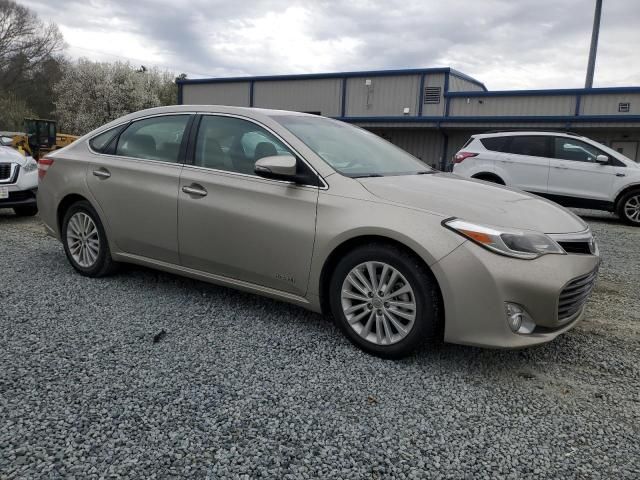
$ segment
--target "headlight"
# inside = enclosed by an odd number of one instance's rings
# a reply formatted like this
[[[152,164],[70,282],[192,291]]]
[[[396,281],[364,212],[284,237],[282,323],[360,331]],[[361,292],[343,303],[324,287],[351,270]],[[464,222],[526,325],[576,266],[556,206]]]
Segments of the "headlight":
[[[550,237],[542,233],[537,232],[506,229],[499,227],[492,227],[474,224],[463,220],[453,218],[442,223],[448,228],[474,242],[496,253],[522,259],[534,259],[546,254],[565,254],[564,250]]]
[[[25,172],[28,173],[37,170],[38,166],[36,161],[32,158],[28,158],[26,164],[22,167]]]

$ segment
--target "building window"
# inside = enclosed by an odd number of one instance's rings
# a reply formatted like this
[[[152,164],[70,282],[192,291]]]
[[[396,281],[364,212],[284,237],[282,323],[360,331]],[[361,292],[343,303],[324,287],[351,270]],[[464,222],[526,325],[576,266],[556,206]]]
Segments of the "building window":
[[[424,104],[439,104],[441,97],[441,87],[424,87]]]

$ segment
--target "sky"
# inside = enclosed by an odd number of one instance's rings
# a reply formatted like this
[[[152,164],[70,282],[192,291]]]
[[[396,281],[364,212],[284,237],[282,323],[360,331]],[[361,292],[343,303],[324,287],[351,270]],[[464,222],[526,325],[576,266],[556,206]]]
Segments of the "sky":
[[[127,60],[136,65],[154,66],[184,74],[190,78],[309,73],[451,66],[481,81],[491,90],[583,87],[586,70],[595,0],[218,0],[17,0],[36,12],[43,20],[55,22],[64,36],[68,57],[105,61]],[[604,0],[594,87],[640,85],[640,0]]]

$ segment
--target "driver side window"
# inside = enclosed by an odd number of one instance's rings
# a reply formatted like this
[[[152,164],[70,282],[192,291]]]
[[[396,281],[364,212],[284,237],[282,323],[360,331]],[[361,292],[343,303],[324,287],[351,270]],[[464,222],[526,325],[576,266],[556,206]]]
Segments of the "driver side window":
[[[196,140],[194,164],[201,167],[251,175],[255,175],[254,170],[255,162],[261,158],[278,155],[295,155],[279,140],[267,130],[252,122],[232,117],[209,115],[204,115],[201,120]]]
[[[599,149],[581,141],[562,137],[554,137],[554,158],[559,159],[586,162],[594,162],[597,156],[603,153]]]

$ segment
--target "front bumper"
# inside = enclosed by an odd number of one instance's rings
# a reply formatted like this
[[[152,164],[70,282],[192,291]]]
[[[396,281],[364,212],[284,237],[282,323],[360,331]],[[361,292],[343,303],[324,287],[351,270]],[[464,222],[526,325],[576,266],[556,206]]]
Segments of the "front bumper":
[[[26,206],[36,206],[37,203],[36,198],[37,192],[37,188],[26,190],[16,190],[9,188],[9,197],[4,199],[0,199],[0,208],[10,208]]]
[[[571,281],[589,275],[597,270],[600,260],[598,255],[573,254],[559,255],[546,255],[534,260],[520,260],[495,254],[471,242],[467,241],[432,267],[441,287],[445,310],[445,342],[500,348],[519,348],[548,342],[574,326],[585,315],[583,306],[569,318],[559,318],[558,314],[560,294]],[[537,326],[531,334],[514,333],[506,322],[505,302],[515,303],[525,308]]]

